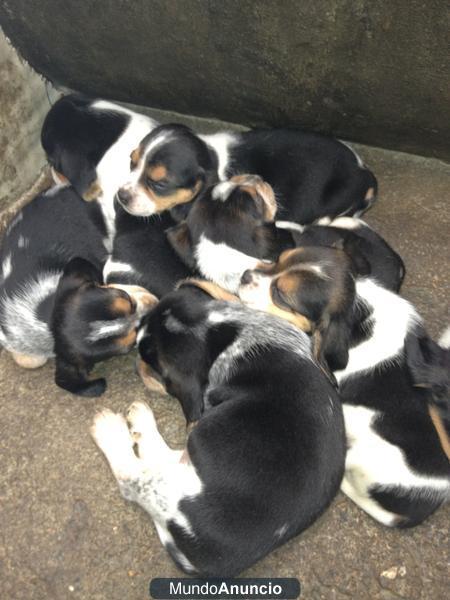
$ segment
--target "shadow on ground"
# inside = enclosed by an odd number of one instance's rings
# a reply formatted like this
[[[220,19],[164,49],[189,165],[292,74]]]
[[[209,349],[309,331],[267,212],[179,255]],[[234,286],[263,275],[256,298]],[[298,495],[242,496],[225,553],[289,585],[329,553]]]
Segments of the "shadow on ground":
[[[63,392],[54,386],[52,363],[32,373],[17,367],[6,352],[0,354],[0,406],[1,438],[0,496],[1,516],[0,545],[0,599],[19,600],[143,600],[148,597],[148,583],[152,577],[180,575],[159,542],[150,519],[137,507],[122,500],[107,464],[87,433],[94,414],[103,405],[120,412],[137,398],[146,399],[153,407],[161,432],[172,445],[180,447],[184,438],[184,424],[177,401],[146,392],[134,372],[134,355],[104,363],[97,370],[108,377],[108,392],[98,400],[80,399]],[[449,588],[449,505],[421,526],[407,531],[391,531],[376,524],[341,494],[326,515],[301,537],[296,538],[253,567],[246,575],[299,577],[303,586],[303,599],[352,600],[442,599]],[[447,197],[450,186],[450,168],[441,162],[363,147],[361,154],[380,179],[380,201],[366,217],[403,256],[408,269],[403,294],[417,305],[431,333],[436,336],[450,321],[448,312],[449,272],[449,232]]]

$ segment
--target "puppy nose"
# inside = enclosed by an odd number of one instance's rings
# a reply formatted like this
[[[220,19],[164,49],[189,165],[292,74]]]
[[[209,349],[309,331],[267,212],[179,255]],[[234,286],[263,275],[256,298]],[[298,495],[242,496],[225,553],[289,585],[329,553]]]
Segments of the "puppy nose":
[[[127,190],[123,188],[120,188],[117,193],[117,196],[120,203],[125,206],[130,202],[132,197],[131,193]]]
[[[243,274],[241,278],[241,283],[244,284],[249,284],[252,282],[253,276],[252,271],[250,270],[246,270]]]

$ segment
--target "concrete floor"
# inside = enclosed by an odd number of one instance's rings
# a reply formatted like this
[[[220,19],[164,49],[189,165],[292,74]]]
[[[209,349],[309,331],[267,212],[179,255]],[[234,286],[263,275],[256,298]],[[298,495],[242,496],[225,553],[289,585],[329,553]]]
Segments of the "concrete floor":
[[[104,405],[120,412],[136,398],[146,399],[153,407],[162,433],[172,445],[182,445],[185,426],[176,400],[147,393],[134,373],[134,354],[99,365],[97,371],[108,376],[108,392],[98,400],[83,400],[63,392],[54,386],[52,363],[32,373],[19,369],[5,352],[0,353],[0,447],[1,451],[0,486],[1,525],[0,534],[0,600],[105,600],[145,600],[151,577],[181,575],[161,546],[150,520],[138,507],[122,500],[107,464],[87,433],[95,412]],[[330,509],[307,533],[283,546],[244,575],[299,577],[303,587],[302,598],[336,600],[444,599],[449,590],[449,505],[420,526],[408,531],[391,531],[375,523],[341,494]],[[441,162],[363,147],[360,153],[380,178],[380,201],[366,217],[403,256],[408,269],[403,294],[415,303],[435,337],[449,321],[448,304],[450,247],[447,198],[450,187],[450,167]]]

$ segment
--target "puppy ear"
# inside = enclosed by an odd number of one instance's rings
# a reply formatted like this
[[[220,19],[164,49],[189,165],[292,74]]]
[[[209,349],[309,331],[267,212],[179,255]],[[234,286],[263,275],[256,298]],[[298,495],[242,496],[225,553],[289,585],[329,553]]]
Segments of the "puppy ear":
[[[277,211],[277,206],[274,192],[271,186],[258,175],[248,174],[232,176],[230,181],[237,183],[242,190],[247,192],[252,196],[256,203],[259,199],[261,202],[261,209],[263,218],[265,222],[273,222]]]
[[[103,279],[102,272],[93,264],[89,261],[80,257],[76,257],[69,261],[63,271],[62,279],[72,277],[81,283],[90,282],[99,284],[103,284]]]
[[[86,368],[76,366],[68,362],[61,357],[57,356],[56,360],[55,383],[60,387],[76,395],[87,397],[96,397],[102,395],[106,389],[106,380],[102,378],[91,380],[88,379],[88,373]]]
[[[344,316],[337,316],[331,319],[325,318],[320,322],[313,335],[313,353],[320,366],[331,374],[331,372],[344,369],[348,363],[350,338],[350,327]]]
[[[433,395],[433,401],[442,409],[450,412],[449,389],[450,391],[450,351],[441,347],[437,344],[423,331],[418,334],[410,334],[407,338],[405,344],[405,349],[406,361],[414,386],[429,389]]]
[[[184,221],[175,226],[166,230],[166,235],[169,242],[173,249],[179,257],[186,265],[192,269],[195,269],[195,260],[193,250],[192,241],[188,225],[187,225],[186,221]]]
[[[355,275],[364,277],[370,274],[372,269],[370,263],[366,258],[363,251],[363,247],[366,243],[364,239],[354,235],[350,235],[334,243],[332,246],[343,250],[351,260],[353,269]]]

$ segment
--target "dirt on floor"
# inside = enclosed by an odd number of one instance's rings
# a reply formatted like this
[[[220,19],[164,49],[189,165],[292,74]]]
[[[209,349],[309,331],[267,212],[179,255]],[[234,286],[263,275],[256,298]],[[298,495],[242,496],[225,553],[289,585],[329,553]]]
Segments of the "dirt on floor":
[[[99,399],[81,399],[64,392],[53,384],[53,362],[35,371],[21,370],[4,350],[0,355],[0,570],[0,600],[143,600],[148,597],[149,580],[154,577],[181,575],[159,542],[151,520],[140,508],[122,499],[107,463],[90,438],[89,428],[96,410],[105,406],[121,412],[137,397],[150,402],[164,437],[173,445],[181,448],[186,428],[176,400],[146,391],[134,371],[135,354],[100,364],[95,370],[108,378],[108,391]],[[340,493],[327,513],[309,530],[265,558],[243,575],[250,576],[298,577],[302,584],[302,598],[317,600],[399,600],[444,600],[449,591],[449,526],[450,506],[444,507],[422,525],[412,530],[392,531],[377,524]],[[450,167],[440,162],[376,149],[362,148],[360,153],[380,179],[379,202],[365,217],[403,257],[408,271],[402,294],[415,303],[434,337],[450,322],[448,311],[450,246],[447,198],[450,187]]]

